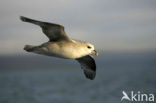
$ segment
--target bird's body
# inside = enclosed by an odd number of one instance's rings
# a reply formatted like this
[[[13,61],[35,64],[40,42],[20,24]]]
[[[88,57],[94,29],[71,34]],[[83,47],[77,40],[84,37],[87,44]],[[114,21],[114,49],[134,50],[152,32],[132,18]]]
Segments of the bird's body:
[[[31,52],[43,55],[51,56],[60,58],[69,59],[76,59],[81,65],[82,69],[84,69],[84,72],[87,78],[92,79],[94,79],[95,78],[96,66],[94,59],[89,55],[92,54],[98,55],[98,53],[94,50],[94,46],[91,44],[87,42],[77,41],[79,40],[73,40],[69,38],[66,34],[62,25],[51,23],[39,21],[31,19],[25,17],[21,17],[21,20],[25,22],[29,22],[37,25],[41,27],[43,32],[49,39],[49,41],[38,46],[27,45],[23,48],[28,52]]]
[[[79,46],[80,44],[83,45],[83,42],[78,41],[74,40],[72,40],[67,42],[65,41],[61,41],[47,42],[42,44],[38,46],[26,45],[24,49],[29,52],[33,52],[35,53],[44,55],[57,57],[67,59],[75,59],[88,55],[88,53],[87,55],[84,49],[83,51],[83,46]],[[74,49],[75,48],[77,49]]]

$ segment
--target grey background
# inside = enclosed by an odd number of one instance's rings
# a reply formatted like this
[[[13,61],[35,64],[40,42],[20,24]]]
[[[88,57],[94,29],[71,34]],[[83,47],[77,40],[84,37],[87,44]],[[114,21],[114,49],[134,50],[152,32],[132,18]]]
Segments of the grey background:
[[[0,32],[0,54],[5,55],[9,54],[26,53],[22,49],[25,44],[32,44],[37,45],[46,41],[47,41],[47,37],[42,34],[41,30],[37,26],[26,23],[24,23],[19,20],[19,16],[25,16],[36,19],[44,21],[58,23],[64,25],[66,32],[71,38],[78,39],[90,42],[95,45],[96,49],[107,51],[140,51],[155,50],[156,46],[155,47],[156,42],[155,37],[156,39],[155,31],[156,33],[156,5],[155,7],[156,1],[154,0],[81,0],[77,1],[73,0],[26,0],[28,1],[22,0],[16,0],[12,1],[6,0],[1,0],[0,3]]]

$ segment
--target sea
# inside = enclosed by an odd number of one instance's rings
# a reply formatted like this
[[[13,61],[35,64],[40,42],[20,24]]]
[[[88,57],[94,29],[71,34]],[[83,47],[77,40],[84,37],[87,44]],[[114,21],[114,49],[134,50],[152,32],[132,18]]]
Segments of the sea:
[[[73,60],[64,60],[55,58],[47,57],[36,55],[23,55],[5,56],[1,56],[0,59],[0,103],[133,103],[127,100],[120,101],[123,96],[122,92],[125,91],[129,95],[131,91],[147,94],[155,94],[155,102],[135,102],[138,103],[156,103],[156,56],[153,52],[151,53],[107,53],[95,58],[97,66],[97,71],[95,80],[90,80],[85,77],[82,70],[77,62]]]

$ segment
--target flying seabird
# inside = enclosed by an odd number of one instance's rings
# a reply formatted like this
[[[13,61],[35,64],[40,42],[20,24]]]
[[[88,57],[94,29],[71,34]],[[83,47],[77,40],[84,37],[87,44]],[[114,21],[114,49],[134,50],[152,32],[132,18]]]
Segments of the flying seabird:
[[[94,50],[94,46],[91,44],[87,42],[77,41],[79,40],[73,40],[68,37],[64,30],[64,26],[57,24],[53,23],[45,22],[40,21],[31,19],[26,17],[21,16],[20,18],[23,22],[27,22],[35,24],[41,27],[43,32],[49,39],[49,41],[38,46],[26,45],[25,44],[24,50],[28,51],[26,52],[31,52],[43,55],[51,56],[60,58],[69,59],[74,59],[78,61],[80,63],[81,67],[83,70],[86,77],[87,78],[92,80],[95,78],[96,72],[96,64],[94,58],[90,55],[92,54],[96,54],[94,55],[98,56],[98,53]]]

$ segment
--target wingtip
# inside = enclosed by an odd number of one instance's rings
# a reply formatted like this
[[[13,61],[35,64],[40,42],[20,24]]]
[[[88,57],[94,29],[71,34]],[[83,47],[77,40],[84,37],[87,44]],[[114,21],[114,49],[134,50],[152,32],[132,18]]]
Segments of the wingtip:
[[[22,21],[26,21],[26,17],[22,16],[20,16],[20,20]]]
[[[86,72],[84,70],[84,73],[87,79],[94,80],[96,75],[96,73],[92,73]]]
[[[90,80],[94,80],[96,78],[94,77],[90,77],[86,76],[86,78]]]
[[[94,80],[96,78],[89,78],[90,80]]]

